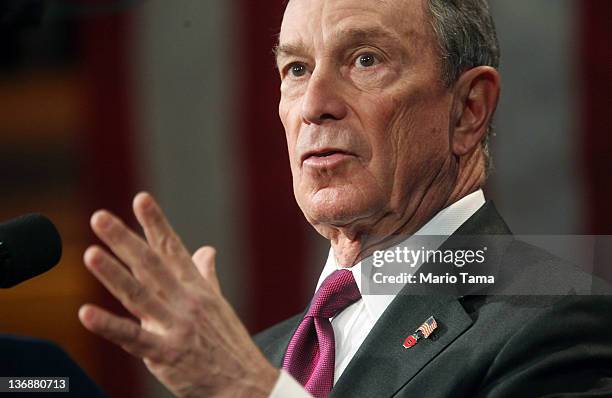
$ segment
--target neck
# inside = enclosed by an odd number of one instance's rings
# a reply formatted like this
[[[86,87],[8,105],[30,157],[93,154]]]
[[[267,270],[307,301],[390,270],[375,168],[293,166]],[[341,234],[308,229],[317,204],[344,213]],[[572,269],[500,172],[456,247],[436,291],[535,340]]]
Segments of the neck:
[[[321,233],[330,240],[338,264],[344,267],[351,267],[377,250],[392,246],[420,229],[440,211],[481,188],[485,181],[485,166],[484,155],[481,150],[477,150],[457,160],[453,160],[436,175],[426,187],[411,194],[410,199],[402,206],[397,206],[399,210],[386,212],[373,222],[369,220],[349,226],[327,228]]]

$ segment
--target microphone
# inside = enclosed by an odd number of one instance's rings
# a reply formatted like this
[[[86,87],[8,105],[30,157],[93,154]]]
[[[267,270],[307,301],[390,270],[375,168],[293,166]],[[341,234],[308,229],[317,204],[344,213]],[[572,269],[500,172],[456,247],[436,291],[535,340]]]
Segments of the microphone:
[[[45,272],[55,266],[61,258],[62,246],[60,235],[52,222],[41,214],[28,214],[0,224],[0,288],[9,288]]]

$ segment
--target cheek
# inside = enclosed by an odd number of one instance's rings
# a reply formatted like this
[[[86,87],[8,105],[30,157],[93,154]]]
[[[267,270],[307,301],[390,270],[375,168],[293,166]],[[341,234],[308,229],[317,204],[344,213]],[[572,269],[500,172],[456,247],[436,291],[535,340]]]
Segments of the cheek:
[[[284,127],[290,161],[293,169],[295,150],[300,124],[299,115],[295,116],[295,105],[285,99],[281,98],[278,111],[280,119]]]
[[[412,90],[402,90],[402,94],[390,96],[384,101],[379,100],[360,104],[361,109],[366,109],[370,111],[362,114],[362,122],[372,149],[372,157],[368,168],[382,186],[389,190],[396,190],[402,187],[407,188],[411,186],[411,181],[418,181],[421,174],[427,173],[434,169],[439,160],[443,159],[449,151],[448,134],[448,118],[444,116],[448,113],[445,109],[446,103],[444,98],[426,91],[412,88]]]
[[[425,183],[430,180],[425,177],[438,171],[440,166],[450,154],[448,127],[448,113],[445,107],[444,98],[436,98],[420,97],[419,101],[398,106],[399,111],[391,120],[389,130],[392,137],[393,150],[396,160],[397,178],[407,183],[421,181]]]
[[[362,110],[360,118],[363,130],[371,150],[368,169],[379,179],[381,184],[387,184],[392,176],[398,154],[398,138],[400,138],[406,125],[403,121],[398,121],[403,112],[398,112],[398,103],[391,98],[384,100],[379,99],[365,103],[358,104],[356,107]]]

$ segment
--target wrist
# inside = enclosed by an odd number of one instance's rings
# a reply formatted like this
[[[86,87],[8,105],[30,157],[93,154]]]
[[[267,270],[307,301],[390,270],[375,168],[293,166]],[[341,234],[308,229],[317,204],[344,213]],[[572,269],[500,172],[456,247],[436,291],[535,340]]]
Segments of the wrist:
[[[261,369],[254,374],[249,384],[249,394],[245,395],[245,397],[258,397],[267,398],[274,388],[280,376],[280,371],[267,361],[266,360]]]
[[[267,362],[258,370],[251,373],[240,381],[234,388],[230,388],[232,391],[227,394],[223,394],[223,396],[231,397],[250,398],[267,398],[273,390],[280,376],[280,370],[275,368]]]

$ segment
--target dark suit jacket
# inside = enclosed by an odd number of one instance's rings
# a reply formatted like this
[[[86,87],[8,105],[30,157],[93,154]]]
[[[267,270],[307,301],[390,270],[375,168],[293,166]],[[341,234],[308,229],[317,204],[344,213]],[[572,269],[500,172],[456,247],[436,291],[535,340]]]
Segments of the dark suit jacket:
[[[499,234],[506,237],[489,243],[493,251],[484,265],[510,287],[532,282],[548,284],[557,295],[519,295],[489,294],[485,291],[459,290],[449,294],[415,295],[401,294],[396,297],[376,324],[332,390],[331,397],[520,397],[587,396],[612,397],[612,295],[586,295],[595,284],[604,290],[607,286],[543,250],[514,239],[492,203],[488,202],[462,226],[454,235]],[[280,368],[289,341],[302,318],[301,313],[255,336],[255,341],[270,361]],[[403,349],[402,343],[430,314],[435,316],[439,326],[430,339],[422,340],[411,349]]]

